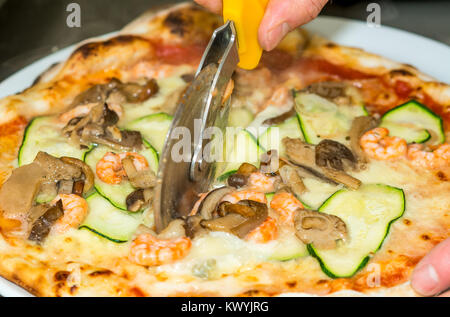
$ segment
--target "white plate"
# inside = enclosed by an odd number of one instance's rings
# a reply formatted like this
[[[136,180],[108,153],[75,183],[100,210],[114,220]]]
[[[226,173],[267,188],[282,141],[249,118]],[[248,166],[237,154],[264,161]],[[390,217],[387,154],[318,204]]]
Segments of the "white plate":
[[[402,63],[414,65],[424,73],[446,83],[450,83],[450,47],[446,45],[427,38],[392,28],[383,26],[377,28],[369,27],[366,23],[339,18],[329,17],[321,17],[305,26],[309,31],[320,34],[337,43],[344,45],[358,47]],[[35,78],[53,64],[64,60],[69,57],[75,46],[71,46],[38,61],[11,76],[0,84],[0,98],[12,94],[19,92],[31,85]],[[4,296],[29,296],[29,293],[5,280],[0,278],[0,294]]]

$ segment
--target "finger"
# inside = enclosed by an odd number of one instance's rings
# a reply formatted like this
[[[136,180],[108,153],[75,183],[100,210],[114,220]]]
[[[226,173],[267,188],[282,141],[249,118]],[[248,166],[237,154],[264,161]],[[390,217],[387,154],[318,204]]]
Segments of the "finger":
[[[263,19],[260,26],[258,35],[260,44],[264,49],[269,51],[275,48],[287,33],[295,28],[308,22],[316,17],[328,0],[270,0]]]
[[[215,13],[220,14],[222,13],[222,0],[193,0],[202,6]]]
[[[426,296],[434,295],[446,290],[450,287],[450,237],[437,246],[419,262],[418,266],[414,270],[411,283],[413,288],[419,293]]]
[[[439,295],[439,297],[450,297],[450,291],[446,291],[448,292],[445,292]]]

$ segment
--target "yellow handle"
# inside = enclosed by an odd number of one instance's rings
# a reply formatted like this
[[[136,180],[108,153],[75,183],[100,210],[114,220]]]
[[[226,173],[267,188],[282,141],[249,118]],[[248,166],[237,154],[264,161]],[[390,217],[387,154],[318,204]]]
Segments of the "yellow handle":
[[[258,64],[263,51],[258,40],[258,30],[269,0],[223,0],[223,13],[224,21],[232,20],[235,24],[238,37],[239,51],[240,62],[239,62],[238,66],[244,69],[254,69]]]

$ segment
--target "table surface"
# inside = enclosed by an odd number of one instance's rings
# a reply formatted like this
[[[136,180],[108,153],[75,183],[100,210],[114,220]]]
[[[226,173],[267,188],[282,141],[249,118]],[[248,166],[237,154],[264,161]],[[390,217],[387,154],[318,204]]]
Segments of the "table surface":
[[[15,72],[37,60],[58,50],[90,37],[118,30],[138,16],[147,9],[159,5],[181,2],[176,0],[81,0],[74,1],[64,0],[29,0],[25,1],[7,0],[0,0],[0,82]],[[445,43],[450,44],[450,1],[388,1],[378,0],[381,7],[381,23],[419,34]],[[361,20],[366,20],[368,14],[367,5],[372,1],[335,0],[328,3],[322,13],[324,15],[337,16]],[[67,14],[66,9],[70,2],[77,2],[81,8],[81,28],[69,28],[66,24]]]

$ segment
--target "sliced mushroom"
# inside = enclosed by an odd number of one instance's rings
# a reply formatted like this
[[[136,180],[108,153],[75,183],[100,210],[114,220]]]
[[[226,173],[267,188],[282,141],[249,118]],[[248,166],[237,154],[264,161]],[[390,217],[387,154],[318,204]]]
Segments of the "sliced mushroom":
[[[249,218],[255,216],[255,212],[254,208],[250,207],[248,201],[241,201],[235,204],[230,203],[225,201],[220,204],[218,209],[218,213],[220,216],[224,216],[230,213],[234,213],[239,214],[245,218]]]
[[[297,209],[294,221],[296,231],[296,235],[300,240],[306,244],[314,244],[315,247],[325,249],[331,249],[336,248],[336,240],[344,240],[347,236],[347,229],[345,224],[339,217],[320,212],[303,209]]]
[[[361,116],[354,119],[350,131],[350,145],[353,152],[361,163],[367,163],[368,161],[367,157],[365,153],[362,149],[360,145],[360,139],[363,134],[368,131],[378,126],[379,124],[379,119],[374,117],[368,116]]]
[[[58,182],[58,194],[72,194],[74,182],[71,180],[62,180]]]
[[[290,162],[301,169],[301,173],[306,176],[307,174],[314,175],[314,177],[332,184],[341,183],[352,189],[357,189],[362,184],[359,180],[347,174],[343,171],[341,171],[327,167],[317,166],[316,163],[316,151],[314,145],[310,145],[305,143],[299,139],[284,138],[283,142],[286,148],[286,152]]]
[[[40,244],[47,237],[50,232],[52,225],[60,218],[64,215],[63,209],[63,205],[61,199],[55,205],[50,207],[47,211],[34,222],[32,227],[31,232],[28,238],[29,240],[34,241]]]
[[[37,164],[45,171],[47,180],[55,180],[53,181],[67,180],[80,179],[83,172],[82,168],[77,165],[73,164],[69,164],[55,157],[44,152],[39,152],[36,157],[34,161]]]
[[[200,214],[202,218],[208,220],[213,218],[213,215],[223,197],[233,191],[234,189],[230,187],[220,187],[209,192],[206,197],[202,201],[198,209],[198,214]]]
[[[336,170],[344,171],[345,169],[344,163],[348,162],[353,169],[356,164],[356,160],[352,152],[344,145],[336,141],[325,139],[320,142],[315,148],[315,161],[317,166],[324,167],[329,167]]]
[[[38,163],[30,163],[32,164],[22,166],[14,170],[8,180],[4,183],[0,189],[0,207],[3,211],[6,218],[14,218],[19,220],[23,220],[32,206],[39,191],[41,185],[45,180],[46,172]]]
[[[85,195],[87,193],[93,188],[94,184],[94,174],[90,167],[87,164],[80,160],[75,158],[69,157],[61,157],[60,160],[61,160],[65,163],[70,164],[77,166],[81,169],[84,176],[84,185],[82,190]]]
[[[314,83],[305,88],[303,91],[315,94],[325,98],[333,100],[334,99],[338,97],[346,96],[345,91],[347,86],[346,84],[341,82],[328,81],[326,82],[322,82]]]
[[[197,215],[187,217],[185,221],[185,225],[186,235],[192,239],[196,237],[198,237],[207,233],[208,231],[200,225],[201,221],[204,220],[201,216],[197,214]]]
[[[248,178],[251,174],[258,171],[258,170],[254,165],[247,163],[243,163],[239,168],[235,174],[230,175],[227,181],[229,186],[236,188],[239,188],[244,186],[247,184]]]
[[[260,169],[262,173],[269,174],[274,174],[278,171],[280,167],[280,163],[278,151],[276,150],[269,150],[269,151],[261,155],[260,164]]]
[[[165,240],[174,239],[186,236],[186,231],[184,225],[185,225],[185,221],[181,219],[177,219],[172,221],[171,221],[167,227],[159,234],[157,235],[158,239],[163,239]]]
[[[266,204],[254,201],[249,200],[245,201],[238,202],[240,203],[244,203],[253,209],[255,215],[248,217],[246,221],[231,229],[231,232],[237,236],[242,239],[250,232],[259,226],[267,219],[268,213],[268,209]]]
[[[137,212],[143,209],[147,206],[150,205],[153,200],[154,195],[153,190],[146,188],[148,189],[139,189],[133,192],[127,196],[126,200],[127,210],[133,212]]]
[[[306,188],[300,176],[297,172],[297,169],[289,165],[283,165],[279,170],[280,175],[283,182],[285,184],[291,189],[294,194],[298,196],[305,192]]]
[[[238,214],[232,213],[220,218],[208,220],[204,220],[204,219],[200,221],[200,225],[204,228],[208,229],[212,231],[219,231],[223,232],[232,233],[234,234],[231,230],[246,221],[246,218]]]
[[[140,188],[142,189],[149,188],[153,188],[156,184],[157,179],[155,174],[152,170],[148,169],[140,170],[142,171],[137,171],[136,167],[135,167],[133,159],[131,156],[128,156],[122,160],[122,164],[129,180],[132,186],[136,188]]]
[[[283,122],[292,117],[297,114],[296,113],[295,107],[292,107],[290,110],[278,116],[272,118],[266,119],[263,123],[263,125],[274,125],[283,123]]]
[[[123,84],[119,85],[120,92],[124,94],[128,102],[132,103],[136,103],[143,102],[148,99],[154,95],[159,91],[159,87],[155,79],[149,79],[151,80],[146,80],[144,84],[142,85],[137,84],[133,83]]]
[[[85,181],[83,180],[78,180],[73,183],[72,194],[78,195],[78,196],[82,197],[83,195],[84,190],[85,186]]]

